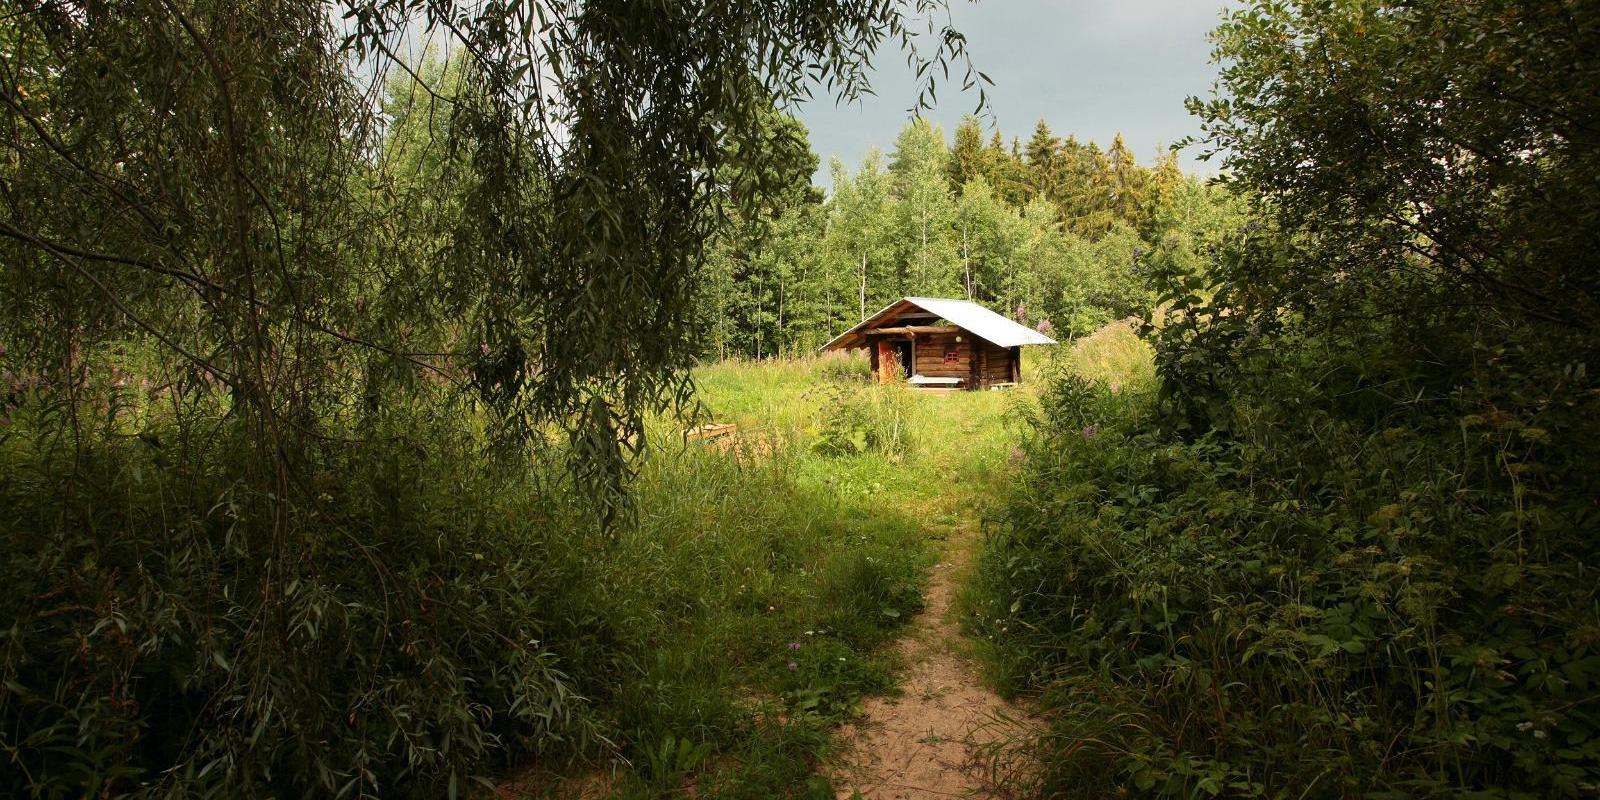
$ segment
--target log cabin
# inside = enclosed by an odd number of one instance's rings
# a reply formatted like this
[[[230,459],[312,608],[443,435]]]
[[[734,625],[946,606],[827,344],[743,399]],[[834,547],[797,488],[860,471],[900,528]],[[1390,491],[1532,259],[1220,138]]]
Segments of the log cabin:
[[[934,389],[979,389],[1015,385],[1021,382],[1021,346],[1057,343],[1051,338],[970,301],[905,296],[822,346],[821,351],[867,349],[878,382],[905,380],[914,387]]]

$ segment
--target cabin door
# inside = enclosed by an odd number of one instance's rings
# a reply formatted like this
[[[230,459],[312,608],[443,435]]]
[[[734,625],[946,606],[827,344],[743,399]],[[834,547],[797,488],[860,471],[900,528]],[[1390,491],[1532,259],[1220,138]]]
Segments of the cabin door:
[[[880,340],[874,352],[874,363],[878,373],[878,382],[885,383],[904,379],[914,374],[914,358],[913,343],[908,340]]]
[[[901,373],[899,377],[903,379],[911,377],[915,374],[914,366],[913,345],[911,341],[903,340],[892,342]]]

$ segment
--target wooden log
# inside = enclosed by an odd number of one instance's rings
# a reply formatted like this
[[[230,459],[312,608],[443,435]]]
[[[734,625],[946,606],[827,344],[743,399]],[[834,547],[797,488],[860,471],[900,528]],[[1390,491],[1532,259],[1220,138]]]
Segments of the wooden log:
[[[911,325],[906,326],[891,327],[872,329],[863,332],[867,336],[881,335],[943,334],[960,334],[963,330],[956,326],[925,326]]]

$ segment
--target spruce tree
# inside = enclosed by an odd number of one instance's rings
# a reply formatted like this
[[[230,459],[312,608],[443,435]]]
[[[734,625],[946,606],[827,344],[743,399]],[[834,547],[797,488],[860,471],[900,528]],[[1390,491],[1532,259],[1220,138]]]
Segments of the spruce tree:
[[[988,157],[983,144],[981,122],[977,117],[968,114],[955,130],[954,141],[949,158],[948,171],[951,190],[959,194],[967,183],[973,179],[987,175],[988,170],[987,165]]]

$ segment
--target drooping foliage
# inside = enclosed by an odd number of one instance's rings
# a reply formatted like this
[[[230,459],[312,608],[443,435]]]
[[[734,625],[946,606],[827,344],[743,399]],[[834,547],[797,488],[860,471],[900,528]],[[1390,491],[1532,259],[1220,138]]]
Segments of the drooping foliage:
[[[1591,178],[1597,153],[1600,12],[1581,2],[1256,2],[1230,15],[1216,34],[1222,95],[1193,105],[1237,195],[1250,199],[1255,220],[1199,248],[1159,249],[1149,263],[1164,304],[1146,328],[1155,344],[1159,385],[1118,387],[1063,377],[1045,397],[1005,526],[988,544],[975,597],[974,627],[992,643],[996,664],[1015,687],[1041,691],[1055,726],[1042,743],[1048,781],[1076,796],[1585,797],[1600,791],[1600,597],[1594,575],[1600,397],[1590,367],[1596,354],[1592,252],[1600,231],[1600,191]]]
[[[758,156],[771,110],[815,90],[856,97],[870,53],[933,36],[923,59],[962,60],[962,38],[933,24],[937,3],[800,0],[755,4],[577,2],[90,0],[0,5],[0,371],[0,576],[8,585],[0,634],[0,794],[24,796],[441,796],[519,753],[579,752],[599,734],[582,694],[600,692],[621,650],[578,599],[580,561],[552,535],[628,525],[623,489],[647,417],[685,401],[706,240],[730,214],[764,201]]]

